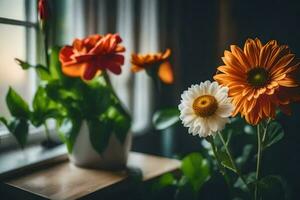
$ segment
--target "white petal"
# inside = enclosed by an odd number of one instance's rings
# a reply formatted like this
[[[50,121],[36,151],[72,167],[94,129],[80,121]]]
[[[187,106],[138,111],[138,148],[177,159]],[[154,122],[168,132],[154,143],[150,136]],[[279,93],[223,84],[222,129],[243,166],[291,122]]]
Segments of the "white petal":
[[[184,126],[188,126],[193,123],[193,122],[196,118],[196,116],[194,115],[182,115],[181,113],[180,118],[182,121],[184,125]]]
[[[208,89],[208,93],[213,96],[215,96],[215,95],[218,91],[219,87],[217,86],[219,86],[217,82],[213,82],[209,85]]]
[[[204,83],[204,84],[207,88],[211,83],[211,81],[210,80],[206,80]]]
[[[230,117],[234,109],[234,106],[231,104],[221,104],[220,106],[219,104],[218,110],[217,108],[216,115],[217,115],[221,117]]]
[[[208,123],[210,130],[210,132],[216,132],[217,131],[219,126],[219,122],[218,119],[213,116],[212,116],[208,118]]]
[[[197,92],[192,88],[189,88],[191,89],[187,91],[188,95],[192,101],[193,100],[196,99],[198,96]]]
[[[190,96],[188,95],[188,91],[184,91],[181,96],[181,98],[185,101],[187,101],[191,100]]]
[[[188,133],[189,133],[193,135],[196,135],[194,134],[195,132],[195,127],[191,126],[190,128],[189,126]]]
[[[208,88],[209,90],[210,81],[208,80],[204,82],[199,83],[201,84],[199,85],[202,86],[203,94],[209,94]]]
[[[194,114],[194,110],[188,107],[186,107],[182,109],[181,112],[181,113],[186,115],[189,114]]]
[[[200,129],[200,126],[193,126],[195,127],[192,134],[194,135],[194,136],[198,134]]]
[[[184,109],[185,108],[187,107],[183,105],[185,104],[182,103],[178,105],[178,108],[180,111]]]
[[[208,118],[208,122],[210,130],[210,135],[214,135],[214,133],[218,132],[216,131],[220,131],[224,129],[225,125],[228,121],[228,118],[222,118],[216,115],[213,116],[212,116]]]
[[[216,98],[218,102],[222,102],[227,99],[228,95],[228,94],[223,92],[219,92],[215,95],[215,99]]]
[[[199,135],[203,137],[206,137],[209,131],[209,127],[207,121],[207,119],[202,119],[201,122],[202,120],[201,127],[201,131]]]

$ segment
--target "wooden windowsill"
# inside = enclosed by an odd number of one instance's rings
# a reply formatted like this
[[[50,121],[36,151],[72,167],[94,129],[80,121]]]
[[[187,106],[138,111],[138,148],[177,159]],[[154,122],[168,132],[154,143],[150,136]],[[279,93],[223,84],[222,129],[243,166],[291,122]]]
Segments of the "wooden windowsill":
[[[73,199],[84,198],[94,193],[100,193],[108,189],[115,189],[121,186],[128,185],[129,174],[125,171],[113,172],[94,169],[84,169],[75,166],[68,161],[64,161],[44,169],[40,169],[30,173],[5,181],[5,184],[42,198],[49,199]],[[131,152],[129,157],[128,168],[141,170],[142,174],[142,180],[145,181],[153,179],[168,172],[173,172],[179,169],[181,163],[177,160],[133,152]]]

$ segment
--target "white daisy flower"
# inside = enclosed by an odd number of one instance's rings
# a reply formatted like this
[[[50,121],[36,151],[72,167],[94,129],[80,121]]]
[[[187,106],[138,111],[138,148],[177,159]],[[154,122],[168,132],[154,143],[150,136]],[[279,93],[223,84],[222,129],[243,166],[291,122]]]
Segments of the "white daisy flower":
[[[178,107],[180,111],[180,118],[184,126],[189,128],[188,132],[193,135],[198,135],[201,137],[206,137],[210,135],[214,135],[225,127],[225,124],[229,121],[228,117],[230,117],[234,109],[231,98],[228,97],[228,88],[220,86],[217,82],[204,81],[199,84],[193,85],[181,95],[181,102]]]

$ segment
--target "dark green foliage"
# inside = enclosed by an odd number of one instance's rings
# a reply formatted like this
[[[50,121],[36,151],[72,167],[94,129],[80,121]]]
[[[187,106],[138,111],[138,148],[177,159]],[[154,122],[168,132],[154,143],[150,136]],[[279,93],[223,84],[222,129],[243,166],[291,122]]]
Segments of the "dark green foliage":
[[[162,130],[167,128],[175,124],[180,121],[179,117],[180,113],[178,109],[176,107],[174,108],[166,108],[156,111],[153,117],[153,121],[154,127],[158,130]]]
[[[76,138],[80,129],[82,121],[80,119],[72,118],[65,118],[59,122],[58,125],[58,133],[60,137],[61,140],[66,144],[68,152],[71,153],[73,149],[73,146],[76,140]]]
[[[29,106],[28,105],[22,97],[18,94],[10,87],[6,96],[6,100],[7,106],[10,112],[13,117],[26,119],[29,118],[30,114]]]
[[[186,155],[182,160],[181,172],[181,176],[174,176],[173,174],[169,173],[162,176],[155,182],[152,184],[152,188],[151,190],[153,194],[156,198],[163,199],[162,197],[164,197],[166,192],[173,192],[168,195],[168,199],[174,199],[179,200],[188,199],[192,200],[194,199],[198,199],[198,195],[201,189],[206,182],[210,179],[211,173],[209,164],[207,159],[203,158],[201,154],[196,152]]]

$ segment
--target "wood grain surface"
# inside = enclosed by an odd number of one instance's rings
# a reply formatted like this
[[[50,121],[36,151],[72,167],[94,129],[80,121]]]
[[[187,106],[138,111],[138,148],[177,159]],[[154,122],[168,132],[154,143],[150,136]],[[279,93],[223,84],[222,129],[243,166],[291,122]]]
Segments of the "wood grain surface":
[[[37,170],[29,174],[26,174],[6,181],[6,184],[48,199],[77,199],[109,187],[113,187],[119,183],[126,183],[126,179],[128,176],[127,170],[114,172],[95,169],[86,169],[77,167],[68,161],[66,161],[47,168]],[[142,171],[144,181],[152,179],[165,173],[177,170],[180,166],[180,161],[173,159],[171,159],[134,152],[131,151],[128,162],[128,168],[138,169]]]

